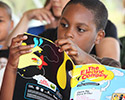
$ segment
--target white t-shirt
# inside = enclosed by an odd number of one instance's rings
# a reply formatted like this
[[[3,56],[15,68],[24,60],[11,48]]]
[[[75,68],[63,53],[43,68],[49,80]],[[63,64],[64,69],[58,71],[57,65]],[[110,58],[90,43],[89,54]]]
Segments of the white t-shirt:
[[[8,58],[1,57],[0,60],[0,89],[1,87],[3,78],[5,70],[6,65],[8,60],[6,59]]]

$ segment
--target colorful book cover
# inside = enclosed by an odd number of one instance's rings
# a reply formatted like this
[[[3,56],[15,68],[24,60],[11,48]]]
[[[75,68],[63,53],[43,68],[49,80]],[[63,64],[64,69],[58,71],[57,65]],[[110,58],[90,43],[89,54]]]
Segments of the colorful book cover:
[[[125,100],[125,70],[124,70],[117,68],[109,66],[96,64],[90,64],[86,65],[79,65],[75,66],[75,68],[69,73],[72,73],[71,86],[72,90],[71,88],[70,100]]]
[[[54,43],[51,41],[42,37],[35,36],[27,33],[24,34],[28,36],[28,40],[23,41],[22,45],[25,45],[34,44],[34,49],[33,47],[32,52],[21,56],[19,60],[16,82],[14,93],[13,100],[124,100],[125,98],[125,71],[121,69],[103,65],[95,64],[79,65],[75,65],[69,57],[65,52],[60,53]]]
[[[21,56],[19,60],[16,82],[14,93],[13,100],[69,100],[70,94],[70,89],[71,91],[70,84],[70,76],[68,75],[68,71],[73,69],[73,64],[69,57],[63,51],[62,53],[58,52],[58,48],[55,46],[53,42],[44,38],[43,38],[26,33],[24,34],[28,36],[28,39],[24,41],[23,41],[22,45],[25,45],[34,44],[34,49],[33,47],[32,52]]]

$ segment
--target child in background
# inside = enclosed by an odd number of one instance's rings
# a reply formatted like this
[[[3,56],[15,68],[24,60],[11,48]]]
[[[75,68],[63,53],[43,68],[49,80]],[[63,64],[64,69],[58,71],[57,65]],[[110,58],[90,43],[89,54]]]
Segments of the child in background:
[[[31,18],[38,18],[38,20],[42,20],[40,21],[44,20],[48,23],[47,24],[34,27],[30,27],[27,32],[33,34],[38,35],[47,29],[53,28],[57,28],[59,22],[60,16],[61,18],[61,13],[64,7],[70,0],[57,0],[59,1],[55,0],[46,0],[46,2],[44,8],[37,9],[31,10],[25,12],[25,16],[32,16],[30,15],[35,16]],[[40,16],[38,17],[36,17],[36,15]],[[37,15],[36,13],[33,12],[37,12]],[[29,22],[31,19],[30,17]]]
[[[98,60],[89,54],[95,44],[98,44],[100,41],[104,36],[104,28],[105,28],[108,16],[107,10],[103,4],[98,0],[72,0],[64,7],[58,28],[58,32],[55,36],[54,34],[56,33],[52,33],[52,31],[49,33],[43,34],[43,36],[46,35],[45,37],[47,38],[51,37],[57,39],[55,42],[56,46],[59,47],[59,52],[67,51],[65,52],[70,56],[74,63],[78,65],[83,64],[87,64],[92,63],[101,64],[105,61],[105,65],[107,62],[107,65],[115,63],[114,64],[118,67],[119,67],[118,62],[108,58],[104,58],[108,60],[106,61],[107,60],[102,59]],[[13,96],[14,86],[16,78],[17,67],[18,65],[19,60],[19,56],[31,52],[31,50],[29,49],[33,48],[33,45],[22,46],[21,43],[22,41],[27,39],[27,36],[19,35],[17,37],[13,38],[10,48],[10,52],[8,64],[7,64],[4,78],[2,86],[1,91],[0,99],[5,100],[11,100]],[[63,100],[69,100],[70,90],[65,92],[64,94],[62,90]],[[53,40],[55,39],[50,39]]]
[[[4,71],[7,61],[9,53],[9,50],[7,44],[6,45],[7,38],[9,34],[9,33],[13,28],[13,24],[12,17],[11,12],[12,14],[10,7],[5,3],[1,1],[0,2],[0,88],[1,86],[2,80]]]

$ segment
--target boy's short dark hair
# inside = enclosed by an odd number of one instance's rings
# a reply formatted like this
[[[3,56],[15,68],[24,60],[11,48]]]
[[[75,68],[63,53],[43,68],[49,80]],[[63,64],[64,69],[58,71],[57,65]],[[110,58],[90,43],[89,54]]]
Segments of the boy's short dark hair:
[[[88,9],[92,12],[95,18],[94,17],[94,21],[96,25],[96,29],[97,31],[101,29],[105,29],[107,22],[108,16],[108,12],[105,6],[101,1],[97,0],[70,0],[64,8],[63,11],[64,11],[67,6],[71,4],[78,4],[82,5]]]
[[[12,12],[10,7],[5,3],[1,1],[0,2],[0,8],[5,8],[10,18],[11,20],[12,18]]]

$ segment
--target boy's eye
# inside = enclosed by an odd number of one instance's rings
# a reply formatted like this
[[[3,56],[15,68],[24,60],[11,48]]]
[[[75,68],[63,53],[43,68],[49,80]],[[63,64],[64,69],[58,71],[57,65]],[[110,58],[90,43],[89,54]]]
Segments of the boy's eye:
[[[68,24],[60,23],[62,27],[63,27],[67,28],[68,26]]]
[[[85,30],[81,28],[77,27],[79,28],[77,28],[79,32],[85,32]]]
[[[4,21],[0,19],[0,22],[2,22]]]

